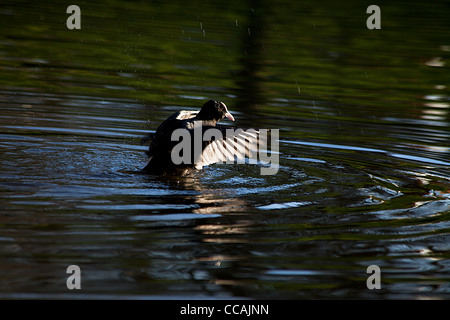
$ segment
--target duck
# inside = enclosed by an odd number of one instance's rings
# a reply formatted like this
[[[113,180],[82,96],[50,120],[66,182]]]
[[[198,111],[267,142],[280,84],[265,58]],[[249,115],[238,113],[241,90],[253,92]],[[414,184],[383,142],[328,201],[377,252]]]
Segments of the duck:
[[[200,170],[213,163],[230,162],[247,158],[254,156],[254,152],[258,142],[258,131],[253,129],[247,130],[239,129],[226,125],[217,124],[225,118],[233,122],[235,119],[228,109],[225,103],[221,101],[209,100],[203,104],[200,110],[182,110],[174,113],[160,124],[153,135],[147,154],[149,158],[148,162],[141,171],[145,173],[160,175],[185,175],[194,170]],[[186,148],[180,153],[180,140],[176,137],[188,140],[190,148]],[[196,150],[195,144],[196,128],[202,135],[201,143]],[[183,154],[184,161],[177,160],[173,153],[177,155]],[[209,129],[215,129],[207,134]],[[177,135],[181,131],[182,135]]]

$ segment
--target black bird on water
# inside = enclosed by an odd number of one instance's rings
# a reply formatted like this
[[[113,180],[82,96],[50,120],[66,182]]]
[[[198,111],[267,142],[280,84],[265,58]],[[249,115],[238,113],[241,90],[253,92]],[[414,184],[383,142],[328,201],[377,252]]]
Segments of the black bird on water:
[[[160,125],[155,132],[147,154],[150,156],[150,160],[142,171],[146,173],[161,175],[167,174],[178,175],[183,175],[194,169],[199,169],[210,164],[227,161],[241,160],[253,156],[257,146],[259,132],[253,129],[245,131],[241,129],[235,130],[231,127],[216,124],[226,117],[233,122],[235,120],[223,102],[211,100],[203,105],[200,111],[179,111],[173,114]],[[183,140],[172,136],[177,129],[184,129]],[[178,144],[183,142],[186,137],[190,142],[190,148],[179,148]],[[173,152],[176,152],[175,156],[183,157],[189,161],[174,160]],[[217,129],[211,134],[204,134],[211,129]],[[199,142],[198,133],[202,134]],[[200,143],[196,149],[195,143]]]

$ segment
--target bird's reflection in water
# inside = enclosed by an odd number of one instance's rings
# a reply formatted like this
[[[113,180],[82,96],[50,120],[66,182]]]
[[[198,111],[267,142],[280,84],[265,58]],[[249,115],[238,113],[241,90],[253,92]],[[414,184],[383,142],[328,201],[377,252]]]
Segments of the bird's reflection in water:
[[[182,195],[182,203],[190,207],[189,212],[186,212],[186,219],[196,220],[193,230],[197,233],[200,232],[202,242],[215,243],[239,243],[246,242],[245,235],[248,234],[248,227],[254,224],[253,220],[248,219],[248,203],[244,200],[227,193],[223,188],[208,188],[203,184],[201,177],[212,173],[208,171],[196,171],[184,176],[168,176],[158,177],[159,180],[174,190],[188,191],[189,195]],[[216,260],[212,256],[211,259]],[[184,216],[180,215],[181,219]],[[205,257],[200,258],[205,260]]]
[[[205,280],[206,290],[232,291],[236,285],[242,284],[241,280],[235,280],[232,270],[249,260],[243,247],[251,242],[251,229],[254,224],[249,213],[250,205],[244,200],[232,193],[221,184],[224,175],[236,175],[233,170],[219,166],[200,171],[194,171],[185,176],[156,176],[148,175],[149,184],[158,188],[162,187],[169,190],[169,200],[158,198],[159,203],[165,201],[184,205],[184,209],[167,214],[149,212],[146,219],[141,220],[136,224],[142,228],[155,230],[155,235],[162,237],[144,246],[150,249],[149,256],[163,255],[171,258],[171,268],[167,269],[165,264],[159,265],[160,260],[156,259],[152,260],[151,267],[144,272],[150,277],[160,277],[164,276],[173,280],[181,271],[184,277],[192,277],[197,280]],[[193,261],[197,262],[192,270]]]
[[[173,243],[169,248],[179,248],[189,257],[187,261],[181,261],[177,259],[177,264],[183,265],[187,263],[189,268],[193,260],[197,262],[195,270],[186,269],[187,274],[192,274],[197,280],[202,279],[208,281],[209,285],[219,286],[223,290],[229,291],[237,285],[242,284],[240,280],[235,280],[233,274],[230,270],[248,260],[248,256],[242,251],[241,246],[249,244],[249,236],[251,227],[254,223],[250,220],[248,214],[249,204],[244,200],[231,194],[208,179],[216,180],[225,171],[207,170],[195,171],[185,176],[167,176],[159,177],[149,176],[149,178],[162,183],[176,194],[181,193],[177,198],[177,202],[180,201],[189,208],[175,218],[181,220],[166,222],[164,216],[158,216],[165,228],[176,227],[172,232],[182,233],[185,239],[191,239],[188,245],[185,241],[181,247]],[[152,250],[156,249],[152,243]],[[156,223],[157,228],[161,223]]]

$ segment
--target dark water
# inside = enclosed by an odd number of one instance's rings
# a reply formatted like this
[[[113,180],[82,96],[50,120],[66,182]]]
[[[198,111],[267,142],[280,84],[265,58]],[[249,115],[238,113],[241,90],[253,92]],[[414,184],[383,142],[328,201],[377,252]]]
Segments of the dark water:
[[[111,1],[81,2],[81,30],[66,29],[66,7],[77,3],[8,1],[0,7],[0,298],[262,298],[266,299],[317,298],[353,298],[448,299],[450,295],[450,98],[449,93],[450,23],[448,2],[412,3],[381,1],[381,30],[366,29],[368,2],[300,1],[270,3],[266,1],[227,1],[169,2]],[[235,117],[237,126],[280,129],[280,170],[275,176],[261,176],[260,165],[214,165],[183,178],[164,178],[139,174],[147,159],[139,140],[177,109],[196,109],[211,97],[225,102]],[[81,270],[81,290],[67,290],[67,266],[78,265]],[[381,290],[368,290],[366,283],[370,264],[381,268]]]

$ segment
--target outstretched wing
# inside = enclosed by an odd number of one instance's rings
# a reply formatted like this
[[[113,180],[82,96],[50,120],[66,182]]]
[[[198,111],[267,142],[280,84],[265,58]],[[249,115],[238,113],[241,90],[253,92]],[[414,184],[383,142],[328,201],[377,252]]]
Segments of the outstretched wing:
[[[199,169],[210,164],[227,162],[228,163],[244,163],[245,159],[249,159],[250,163],[257,163],[258,142],[260,137],[260,131],[253,129],[244,130],[221,126],[214,127],[204,127],[203,138],[211,138],[206,141],[202,152],[198,160],[195,161],[195,167]]]
[[[198,113],[200,111],[189,111],[183,110],[174,114],[171,118],[176,115],[175,119],[180,120],[190,119],[195,117]]]

